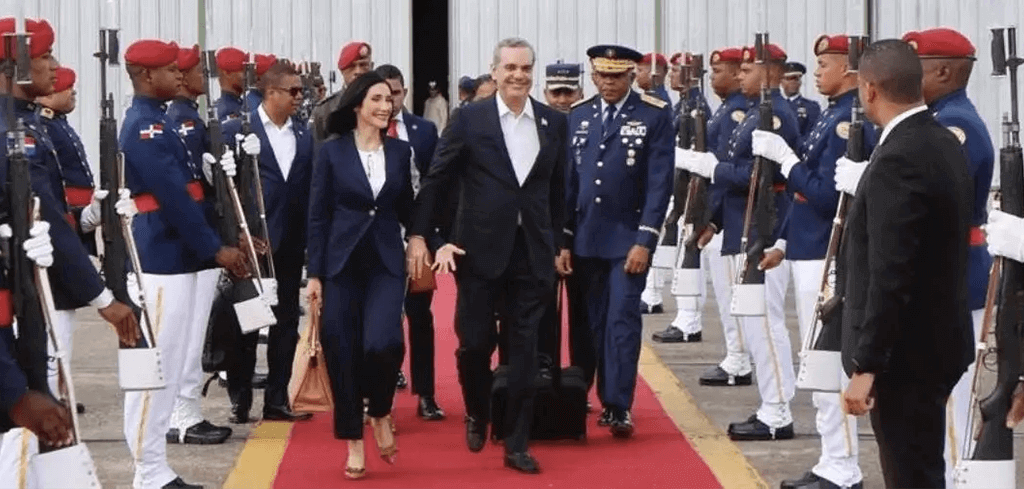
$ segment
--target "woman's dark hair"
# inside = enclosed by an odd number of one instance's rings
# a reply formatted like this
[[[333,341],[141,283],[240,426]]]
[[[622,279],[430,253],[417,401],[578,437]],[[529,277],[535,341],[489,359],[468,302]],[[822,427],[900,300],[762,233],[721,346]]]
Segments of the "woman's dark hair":
[[[370,71],[358,77],[349,84],[340,96],[338,108],[330,114],[328,121],[328,134],[344,135],[354,130],[357,125],[355,109],[363,103],[371,87],[380,83],[387,85],[386,80],[379,74],[374,71]],[[381,129],[382,137],[386,134],[386,129]]]

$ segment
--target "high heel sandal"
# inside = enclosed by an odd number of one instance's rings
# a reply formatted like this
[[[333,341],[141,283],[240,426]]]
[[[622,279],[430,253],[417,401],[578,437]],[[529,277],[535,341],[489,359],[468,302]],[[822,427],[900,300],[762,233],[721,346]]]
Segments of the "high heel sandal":
[[[345,470],[345,478],[353,480],[362,478],[366,475],[365,458],[364,454],[364,467],[353,467],[347,464],[350,462],[347,459]],[[350,440],[349,447],[350,454],[353,449],[353,444]],[[359,448],[362,448],[361,443]],[[351,459],[351,456],[348,457]]]
[[[380,418],[370,418],[370,424],[373,429],[375,441],[378,447],[381,459],[390,464],[394,464],[397,456],[397,443],[393,436],[391,444],[387,446],[383,446],[383,436],[382,429],[392,430],[390,416],[385,416]]]

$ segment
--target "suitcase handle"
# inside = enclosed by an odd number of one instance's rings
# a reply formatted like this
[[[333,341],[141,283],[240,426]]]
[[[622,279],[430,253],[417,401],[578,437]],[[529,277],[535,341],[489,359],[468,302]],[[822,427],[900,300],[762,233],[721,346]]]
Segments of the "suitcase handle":
[[[554,330],[555,339],[554,343],[555,347],[553,354],[552,383],[556,392],[560,392],[561,388],[562,360],[562,340],[563,316],[564,312],[563,307],[564,302],[563,298],[566,291],[566,278],[559,277],[556,287],[556,318]]]

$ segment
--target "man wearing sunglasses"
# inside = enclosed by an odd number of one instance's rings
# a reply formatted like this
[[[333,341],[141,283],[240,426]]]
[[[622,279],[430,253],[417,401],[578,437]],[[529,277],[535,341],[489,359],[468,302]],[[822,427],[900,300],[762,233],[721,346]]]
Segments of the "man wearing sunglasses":
[[[245,148],[247,140],[241,140],[245,153],[259,155],[258,162],[277,283],[278,305],[273,307],[277,322],[270,330],[267,343],[268,379],[264,393],[263,420],[301,421],[309,419],[312,414],[292,412],[288,400],[287,389],[298,338],[299,306],[299,293],[305,250],[308,201],[313,152],[313,141],[311,131],[294,117],[303,100],[301,80],[293,65],[285,60],[278,60],[260,77],[259,88],[263,96],[262,103],[251,112],[252,132],[260,141],[256,148]],[[247,424],[252,401],[252,377],[255,365],[258,332],[245,335],[241,349],[242,358],[228,374],[228,389],[232,404],[231,422]],[[225,141],[234,141],[241,128],[240,119],[224,124]]]

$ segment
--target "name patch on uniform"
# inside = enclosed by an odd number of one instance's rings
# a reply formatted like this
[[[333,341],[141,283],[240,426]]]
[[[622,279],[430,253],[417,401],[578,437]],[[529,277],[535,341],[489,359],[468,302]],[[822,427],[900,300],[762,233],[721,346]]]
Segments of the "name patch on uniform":
[[[958,140],[959,140],[960,144],[964,144],[966,140],[966,134],[964,130],[956,126],[948,126],[947,128],[953,133]]]
[[[731,115],[732,120],[738,123],[743,121],[745,117],[745,112],[742,111],[737,109],[732,112]]]
[[[140,139],[144,140],[153,138],[157,135],[163,134],[163,124],[152,124],[145,129],[140,130]]]
[[[844,121],[837,124],[836,129],[836,134],[843,139],[849,139],[850,126],[851,122]]]
[[[624,125],[620,127],[620,136],[627,137],[642,137],[646,136],[647,128],[645,124],[641,121],[627,121]]]

